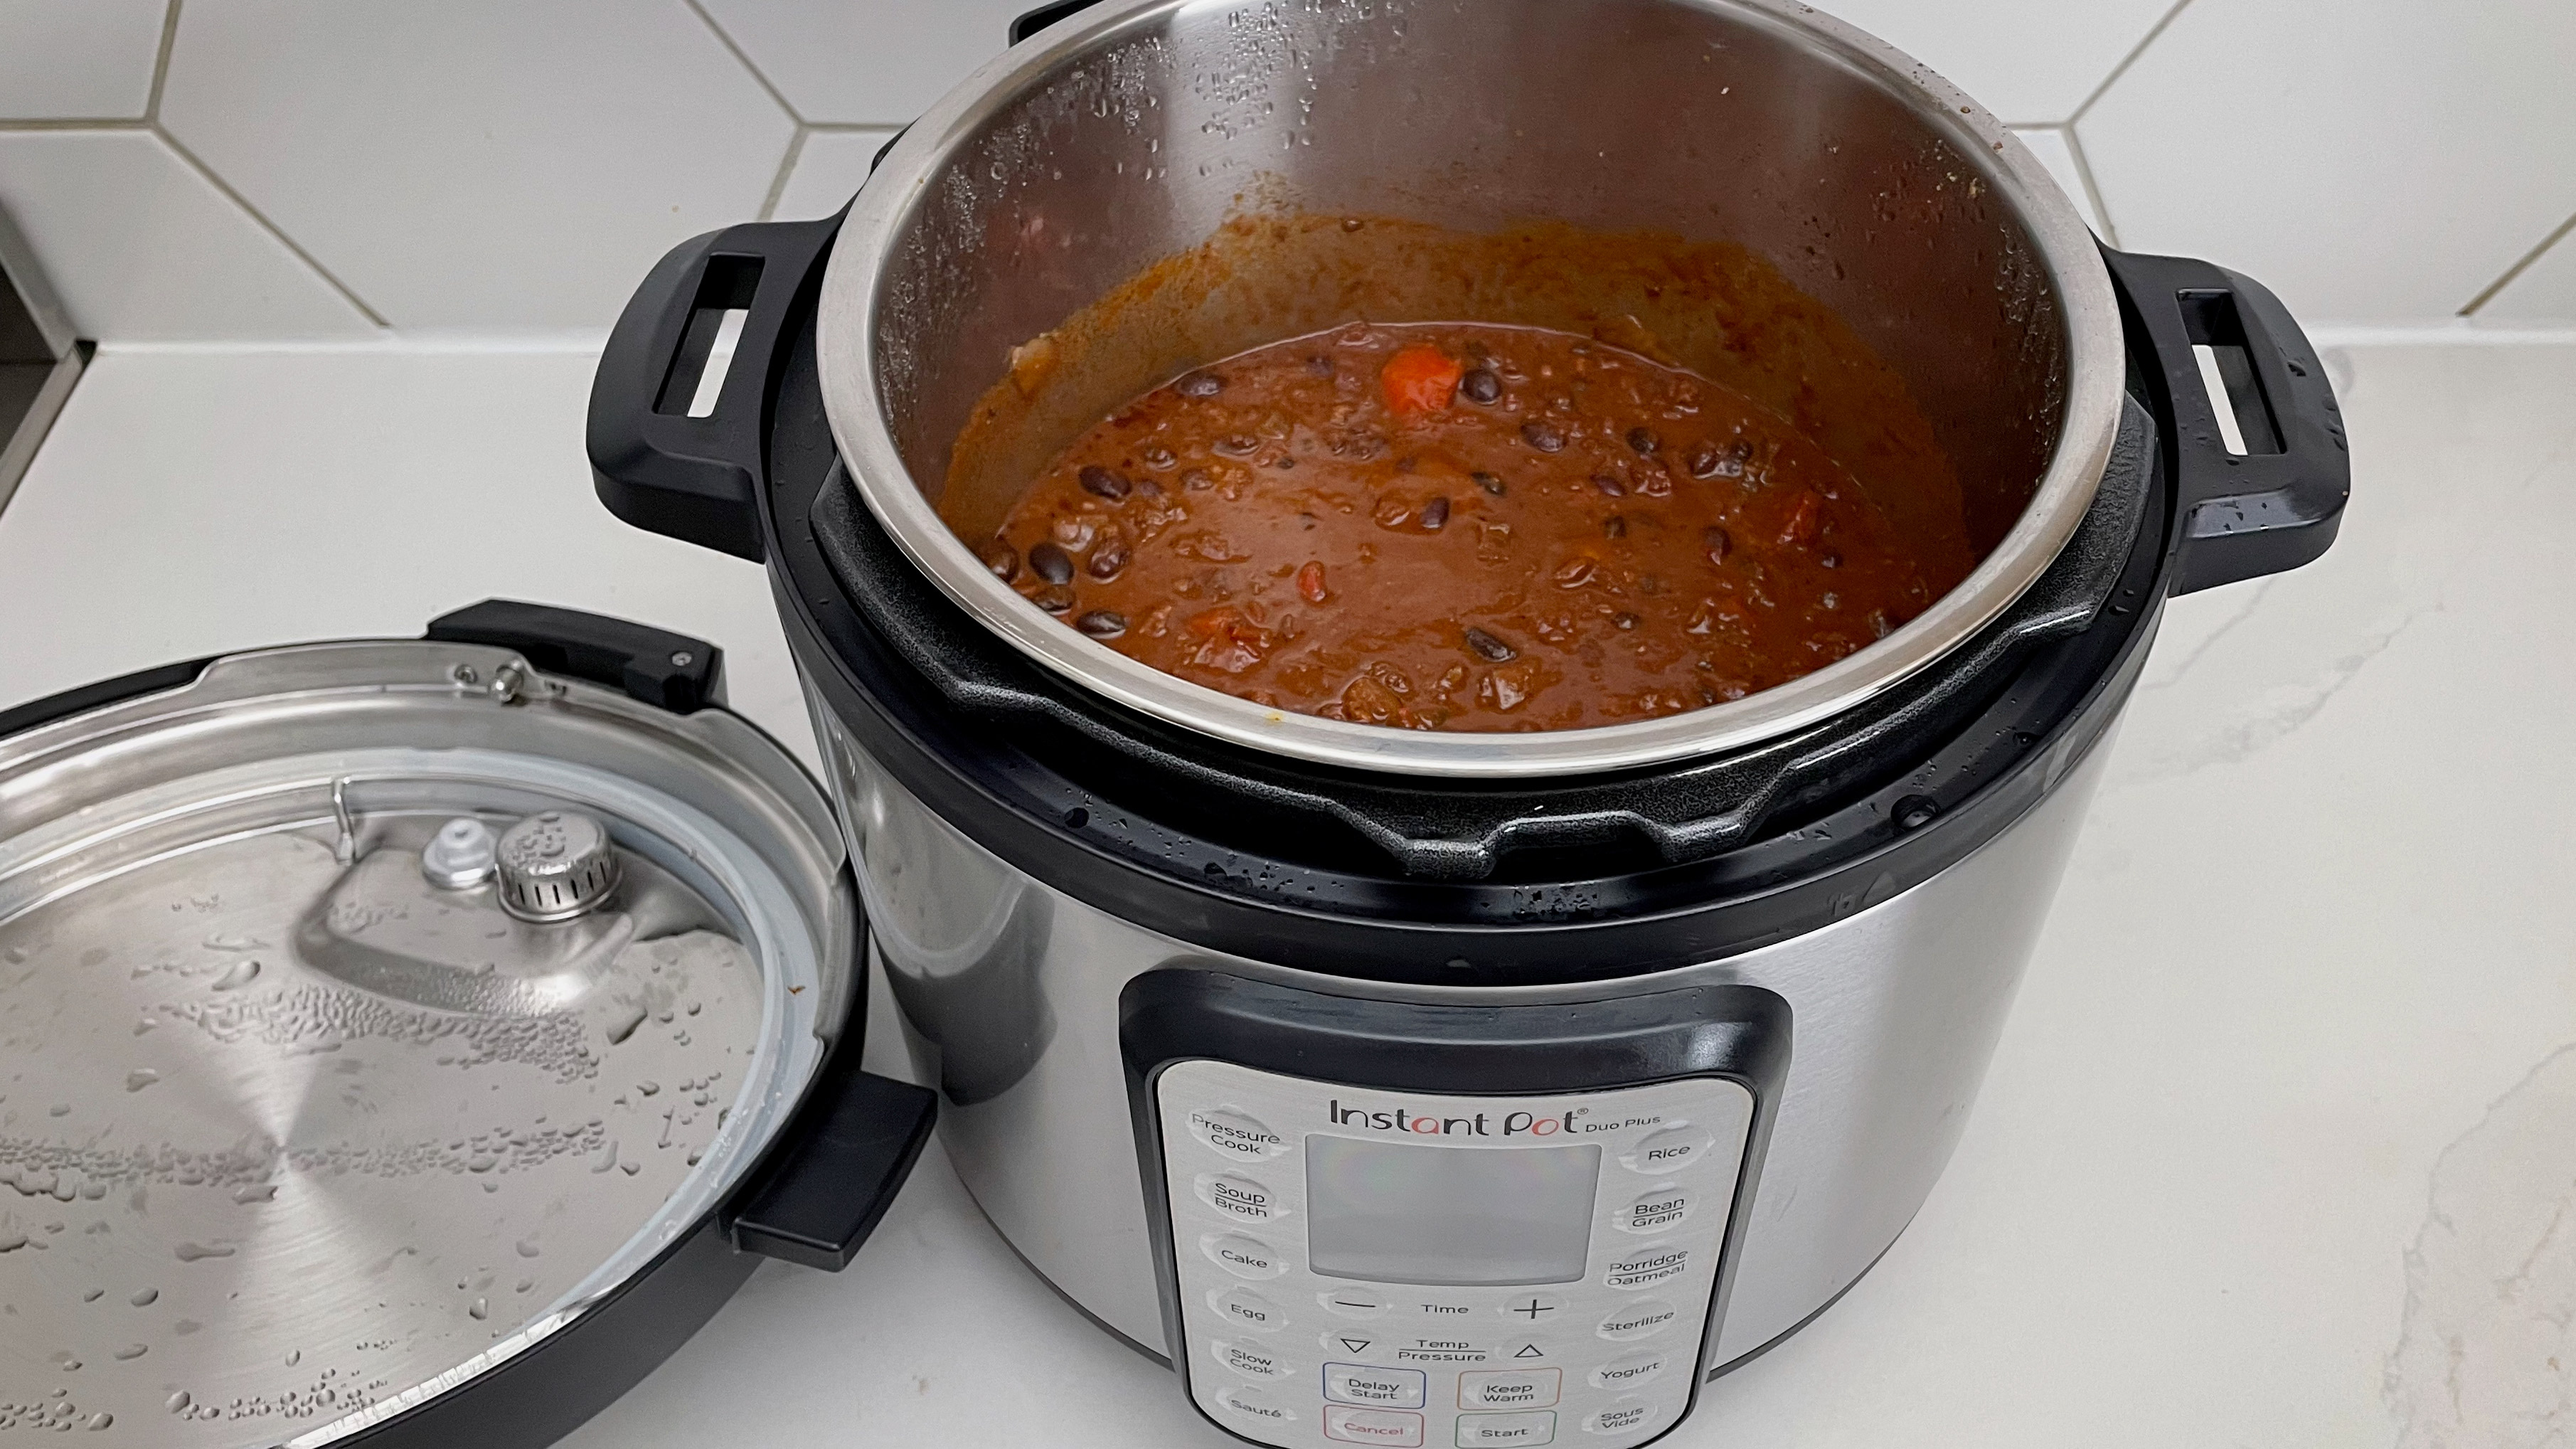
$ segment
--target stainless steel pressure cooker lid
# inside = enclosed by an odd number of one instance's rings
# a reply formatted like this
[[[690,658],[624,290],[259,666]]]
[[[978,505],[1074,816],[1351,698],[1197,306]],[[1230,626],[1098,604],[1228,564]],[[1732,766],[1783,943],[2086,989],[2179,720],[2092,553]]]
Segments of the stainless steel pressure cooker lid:
[[[816,790],[774,741],[720,708],[678,714],[602,686],[546,674],[508,647],[399,640],[306,646],[223,657],[183,684],[0,737],[0,1429],[89,1429],[119,1443],[234,1448],[332,1443],[453,1391],[576,1323],[735,1190],[802,1097],[846,1004],[855,920],[836,826]]]

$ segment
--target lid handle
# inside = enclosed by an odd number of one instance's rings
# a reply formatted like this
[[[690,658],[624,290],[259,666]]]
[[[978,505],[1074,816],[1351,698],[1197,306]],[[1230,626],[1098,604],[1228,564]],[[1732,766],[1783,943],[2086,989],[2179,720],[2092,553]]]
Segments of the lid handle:
[[[617,688],[639,701],[683,715],[724,703],[721,648],[702,640],[600,615],[526,602],[494,599],[465,607],[432,621],[423,637],[434,642],[471,644],[511,649],[545,672]]]
[[[858,1033],[847,1031],[771,1157],[728,1213],[728,1228],[739,1249],[826,1271],[843,1269],[884,1216],[928,1141],[937,1114],[937,1096],[927,1089],[857,1069]]]

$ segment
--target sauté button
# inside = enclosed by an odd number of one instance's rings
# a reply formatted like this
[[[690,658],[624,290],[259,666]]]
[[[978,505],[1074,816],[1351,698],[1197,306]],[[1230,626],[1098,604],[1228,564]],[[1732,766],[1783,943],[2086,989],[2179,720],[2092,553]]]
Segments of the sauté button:
[[[1656,1406],[1643,1399],[1623,1398],[1584,1419],[1582,1426],[1586,1432],[1601,1435],[1626,1433],[1644,1426],[1657,1414]]]
[[[1250,1342],[1231,1340],[1216,1340],[1211,1345],[1211,1352],[1226,1368],[1250,1378],[1268,1381],[1281,1379],[1291,1371],[1288,1363],[1267,1346]]]
[[[1265,1124],[1237,1109],[1223,1107],[1191,1111],[1188,1115],[1188,1128],[1203,1144],[1225,1155],[1246,1161],[1256,1161],[1276,1156],[1288,1150],[1284,1138]]]
[[[1324,1395],[1328,1400],[1395,1408],[1420,1408],[1425,1404],[1425,1373],[1419,1370],[1396,1369],[1349,1363],[1326,1363],[1323,1370]]]
[[[1299,1415],[1263,1392],[1245,1387],[1231,1387],[1216,1394],[1217,1402],[1234,1413],[1259,1422],[1278,1424],[1294,1421]]]
[[[1373,1319],[1385,1315],[1392,1306],[1390,1300],[1381,1295],[1364,1289],[1350,1288],[1335,1288],[1317,1294],[1318,1300],[1328,1311],[1342,1317],[1356,1319]]]
[[[1288,1318],[1279,1305],[1248,1289],[1239,1287],[1212,1294],[1208,1301],[1213,1311],[1236,1327],[1267,1333],[1276,1331],[1287,1324]]]
[[[1522,1445],[1530,1446],[1551,1444],[1554,1439],[1556,1414],[1548,1411],[1514,1413],[1485,1413],[1463,1414],[1457,1419],[1454,1443],[1459,1446]]]
[[[1594,1386],[1610,1389],[1623,1389],[1641,1385],[1657,1379],[1667,1367],[1667,1354],[1659,1350],[1647,1350],[1633,1353],[1611,1360],[1592,1371],[1590,1378]]]
[[[1601,1338],[1614,1341],[1631,1341],[1650,1337],[1662,1332],[1679,1319],[1680,1310],[1668,1300],[1649,1297],[1612,1313],[1599,1324],[1597,1332]]]
[[[1237,1276],[1249,1279],[1276,1278],[1287,1271],[1287,1265],[1282,1255],[1261,1240],[1242,1234],[1212,1234],[1201,1239],[1203,1253],[1212,1261]]]
[[[1626,1203],[1612,1217],[1613,1226],[1622,1231],[1638,1234],[1652,1233],[1678,1225],[1689,1216],[1694,1204],[1693,1195],[1670,1183],[1663,1183]]]
[[[1710,1134],[1687,1124],[1678,1123],[1644,1137],[1618,1159],[1630,1171],[1649,1174],[1661,1174],[1677,1170],[1696,1160],[1714,1144]]]
[[[1459,1375],[1458,1406],[1467,1409],[1544,1408],[1553,1406],[1558,1401],[1561,1385],[1561,1369],[1549,1368],[1466,1372]]]
[[[1423,1444],[1423,1416],[1417,1413],[1328,1405],[1324,1411],[1324,1433],[1327,1438],[1345,1442],[1394,1446],[1398,1449],[1416,1449]]]
[[[1193,1183],[1196,1196],[1205,1204],[1230,1217],[1249,1222],[1270,1222],[1286,1216],[1287,1210],[1268,1187],[1251,1178],[1231,1173],[1200,1174]]]
[[[1688,1271],[1689,1250],[1679,1245],[1666,1244],[1635,1251],[1612,1261],[1605,1271],[1603,1280],[1608,1287],[1632,1291],[1679,1276]]]

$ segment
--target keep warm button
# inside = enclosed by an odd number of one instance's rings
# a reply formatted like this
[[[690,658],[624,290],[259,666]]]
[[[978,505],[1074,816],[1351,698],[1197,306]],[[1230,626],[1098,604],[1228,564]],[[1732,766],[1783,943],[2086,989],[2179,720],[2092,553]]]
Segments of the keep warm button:
[[[1606,1269],[1603,1280],[1608,1287],[1624,1290],[1637,1290],[1681,1275],[1689,1270],[1689,1249],[1676,1245],[1662,1245],[1633,1252],[1612,1261]]]

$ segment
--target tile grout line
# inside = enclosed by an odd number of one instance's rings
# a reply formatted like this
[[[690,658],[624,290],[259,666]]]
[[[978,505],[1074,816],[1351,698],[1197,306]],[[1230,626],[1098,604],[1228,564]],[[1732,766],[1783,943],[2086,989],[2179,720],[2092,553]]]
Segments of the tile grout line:
[[[149,129],[149,121],[131,118],[47,118],[43,119],[0,120],[0,132],[89,131],[133,131]]]
[[[147,124],[156,124],[163,99],[180,16],[181,0],[169,0],[160,37],[143,120]]]
[[[757,220],[766,222],[774,219],[776,210],[799,160],[811,128],[800,124],[792,135],[781,162],[758,213]]]
[[[2116,249],[2121,245],[2116,227],[2074,125],[2070,122],[2058,128],[2067,145],[2080,181],[2102,227],[2103,240]]]
[[[2190,4],[2191,0],[2176,1],[2067,118],[2063,124],[2071,129],[2119,80]]]
[[[2482,290],[2459,310],[2458,316],[2473,316],[2576,229],[2576,215],[2571,215],[2499,277]]]
[[[278,225],[252,204],[174,135],[156,122],[150,129],[152,134],[196,171],[223,195],[276,239],[337,292],[377,328],[391,331],[391,324],[352,289],[309,253]]]
[[[756,82],[800,129],[808,124],[799,112],[698,0],[681,0],[699,19]]]

